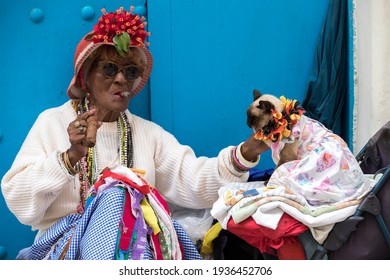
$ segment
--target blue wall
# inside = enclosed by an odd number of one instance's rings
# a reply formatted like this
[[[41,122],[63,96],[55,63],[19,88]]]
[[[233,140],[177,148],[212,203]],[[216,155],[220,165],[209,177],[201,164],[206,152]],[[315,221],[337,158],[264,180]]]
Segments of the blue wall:
[[[302,99],[310,72],[315,49],[329,1],[297,0],[240,0],[148,0],[147,5],[148,29],[152,32],[150,49],[154,58],[154,67],[149,85],[132,102],[130,111],[151,119],[173,133],[182,143],[192,146],[198,155],[215,156],[224,146],[237,144],[247,138],[251,132],[246,126],[246,108],[252,100],[252,89],[257,88],[264,92]],[[66,90],[72,75],[73,51],[80,37],[90,30],[100,14],[101,6],[111,11],[122,5],[127,9],[131,4],[141,7],[145,1],[97,1],[71,0],[33,1],[5,1],[2,6],[3,12],[0,21],[1,26],[14,26],[13,31],[1,36],[0,75],[2,79],[2,106],[0,117],[3,121],[0,125],[0,178],[8,170],[29,129],[37,116],[44,109],[62,104],[67,100]],[[8,210],[0,195],[0,246],[5,246],[9,259],[13,259],[19,250],[31,243],[34,235],[27,226],[22,226]],[[258,168],[268,168],[274,166],[267,153]],[[40,14],[34,8],[40,8],[44,17],[39,22]]]
[[[40,112],[47,108],[57,106],[68,100],[66,91],[73,74],[73,54],[77,43],[86,33],[92,29],[93,25],[102,14],[100,10],[103,6],[109,11],[116,10],[120,5],[124,5],[128,10],[131,4],[136,6],[143,5],[144,1],[96,0],[92,1],[70,0],[65,1],[53,0],[19,0],[17,1],[3,1],[0,25],[7,30],[6,35],[0,37],[1,48],[0,57],[2,64],[0,71],[2,85],[0,119],[4,121],[0,123],[0,178],[9,169],[17,152],[22,144],[31,126]],[[28,226],[21,225],[8,210],[2,196],[0,194],[0,246],[6,244],[7,257],[13,259],[21,248],[30,245],[35,235]],[[147,88],[132,100],[131,110],[140,115],[149,118],[149,96]]]
[[[149,27],[152,31],[151,42],[151,50],[155,58],[155,66],[151,82],[151,109],[152,119],[174,133],[180,141],[193,147],[198,155],[215,156],[222,147],[239,143],[249,137],[251,131],[246,125],[246,109],[252,101],[252,92],[255,87],[263,92],[299,99],[303,98],[313,63],[314,55],[329,1],[296,0],[254,1],[247,0],[239,1],[230,0],[212,1],[171,0],[173,1],[149,1],[148,12],[150,22]],[[262,169],[275,166],[267,152],[258,167]]]

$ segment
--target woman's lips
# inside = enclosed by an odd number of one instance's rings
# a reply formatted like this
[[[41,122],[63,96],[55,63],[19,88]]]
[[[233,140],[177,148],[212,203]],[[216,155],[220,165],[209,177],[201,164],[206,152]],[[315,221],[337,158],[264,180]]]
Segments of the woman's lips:
[[[129,98],[131,94],[130,92],[126,91],[117,91],[119,92],[115,92],[114,95],[119,96],[123,98]]]

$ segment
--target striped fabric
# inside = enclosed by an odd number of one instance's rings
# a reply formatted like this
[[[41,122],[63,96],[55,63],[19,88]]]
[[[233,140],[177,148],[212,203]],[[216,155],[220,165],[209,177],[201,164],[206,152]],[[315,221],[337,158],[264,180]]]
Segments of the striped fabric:
[[[115,187],[106,190],[98,194],[91,202],[83,215],[77,214],[72,214],[61,219],[55,224],[31,246],[20,251],[17,259],[39,260],[46,259],[58,259],[70,240],[69,247],[64,259],[69,260],[111,260],[115,258],[118,230],[121,220],[123,209],[123,200],[124,194],[123,189]],[[184,230],[177,222],[172,221],[183,253],[183,259],[190,260],[196,259],[198,260],[202,259],[196,248]],[[142,259],[154,259],[153,251],[148,243]]]

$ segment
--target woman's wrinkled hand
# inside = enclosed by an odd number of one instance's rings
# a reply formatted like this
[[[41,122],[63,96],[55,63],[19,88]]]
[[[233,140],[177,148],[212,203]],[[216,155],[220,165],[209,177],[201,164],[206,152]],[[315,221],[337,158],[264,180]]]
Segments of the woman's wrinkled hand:
[[[72,165],[75,165],[80,159],[86,155],[88,150],[87,141],[88,118],[92,117],[96,118],[97,114],[97,110],[93,108],[91,110],[81,114],[77,116],[75,120],[70,123],[67,129],[68,134],[71,145],[68,151],[69,159]],[[101,122],[99,122],[97,128],[101,126]]]

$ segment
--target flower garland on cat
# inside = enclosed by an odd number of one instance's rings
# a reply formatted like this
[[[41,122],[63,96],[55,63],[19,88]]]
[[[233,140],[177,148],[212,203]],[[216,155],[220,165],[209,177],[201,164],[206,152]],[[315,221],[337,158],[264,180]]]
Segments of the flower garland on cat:
[[[282,103],[282,111],[280,112],[272,109],[273,120],[270,121],[267,126],[260,131],[255,134],[255,139],[262,140],[270,140],[276,142],[286,138],[290,137],[292,128],[298,121],[305,111],[300,105],[299,107],[299,101],[295,100],[287,99],[283,96],[281,96],[280,99]]]

